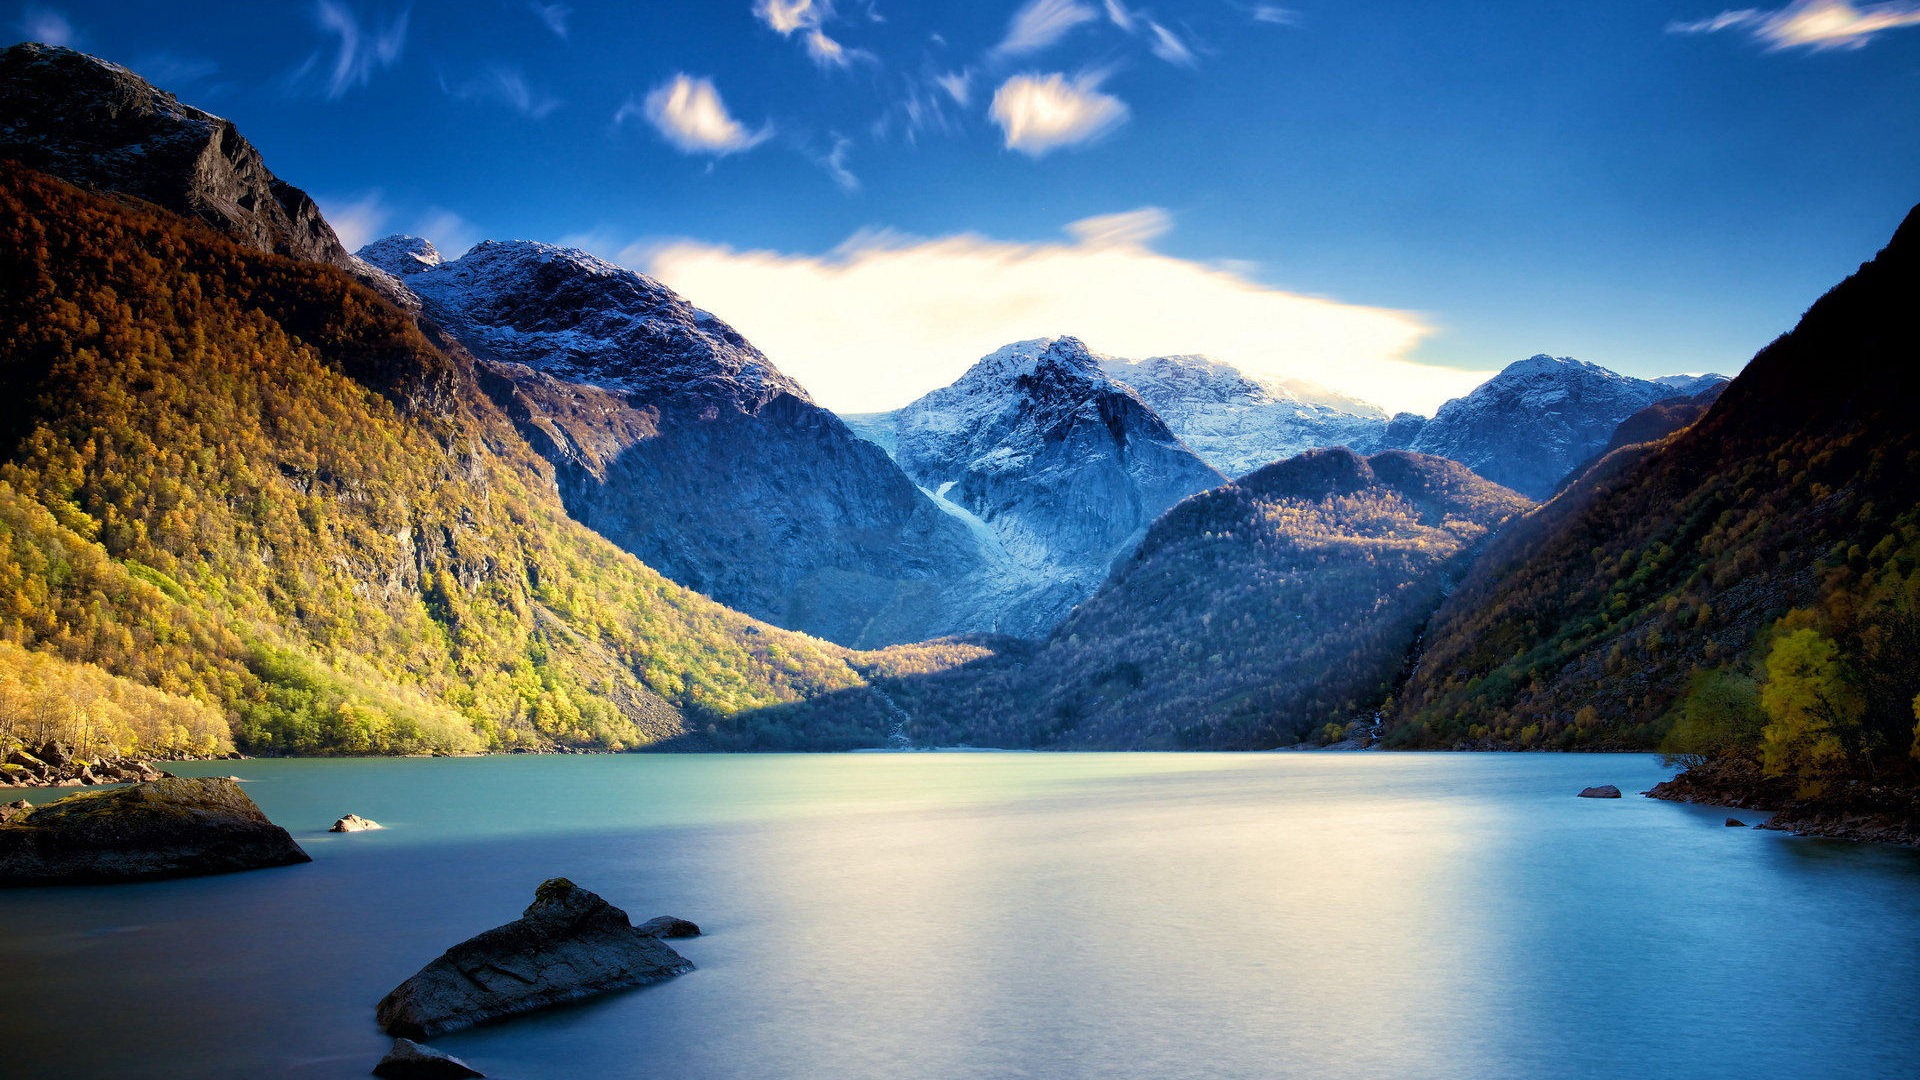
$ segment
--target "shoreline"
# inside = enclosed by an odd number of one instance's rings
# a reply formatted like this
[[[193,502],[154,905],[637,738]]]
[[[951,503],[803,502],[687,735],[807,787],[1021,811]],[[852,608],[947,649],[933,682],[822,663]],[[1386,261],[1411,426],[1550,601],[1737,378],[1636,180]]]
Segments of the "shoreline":
[[[1920,791],[1893,785],[1876,785],[1854,781],[1840,783],[1835,791],[1813,798],[1798,798],[1793,781],[1761,775],[1753,766],[1696,765],[1642,793],[1646,797],[1667,801],[1770,812],[1773,817],[1753,827],[1805,837],[1888,844],[1920,849]]]

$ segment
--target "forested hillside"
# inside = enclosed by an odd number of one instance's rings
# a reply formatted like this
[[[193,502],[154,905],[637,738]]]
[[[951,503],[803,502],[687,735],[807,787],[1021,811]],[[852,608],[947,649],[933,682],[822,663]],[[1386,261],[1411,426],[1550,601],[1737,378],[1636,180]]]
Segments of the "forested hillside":
[[[242,748],[258,752],[394,752],[560,743],[628,747],[705,731],[739,711],[860,685],[858,654],[756,622],[676,586],[565,516],[549,470],[475,386],[471,367],[429,345],[409,317],[332,266],[264,254],[169,214],[87,193],[11,164],[0,178],[0,640],[216,709]],[[17,693],[63,676],[18,667],[13,650],[0,654]]]
[[[1912,369],[1920,353],[1920,211],[1915,211],[1880,255],[1814,305],[1795,329],[1762,351],[1697,424],[1659,442],[1617,451],[1564,493],[1504,534],[1441,611],[1394,714],[1393,742],[1405,746],[1651,747],[1746,764],[1813,789],[1836,777],[1891,777],[1911,768],[1920,664],[1920,387]]]

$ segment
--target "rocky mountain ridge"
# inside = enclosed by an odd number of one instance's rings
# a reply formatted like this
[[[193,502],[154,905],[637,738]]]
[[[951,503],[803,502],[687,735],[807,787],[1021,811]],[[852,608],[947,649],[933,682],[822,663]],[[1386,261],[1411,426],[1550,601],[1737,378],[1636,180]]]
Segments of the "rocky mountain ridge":
[[[303,191],[279,179],[267,167],[257,149],[228,121],[183,103],[123,67],[68,48],[24,42],[0,53],[0,155],[89,189],[126,194],[207,223],[261,251],[329,263],[351,271],[352,260],[313,200]]]

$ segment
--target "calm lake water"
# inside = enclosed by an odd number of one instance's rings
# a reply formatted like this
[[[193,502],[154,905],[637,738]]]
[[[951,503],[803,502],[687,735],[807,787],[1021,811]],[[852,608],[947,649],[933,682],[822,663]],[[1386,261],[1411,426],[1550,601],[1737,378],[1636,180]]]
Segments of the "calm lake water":
[[[1648,756],[1302,754],[867,754],[800,756],[644,756],[214,763],[180,771],[242,774],[254,799],[314,855],[313,865],[213,878],[123,886],[0,891],[0,1075],[16,1080],[87,1077],[362,1078],[385,1049],[371,1010],[385,992],[455,941],[518,916],[540,879],[565,874],[642,919],[667,912],[697,920],[709,935],[677,944],[699,970],[660,986],[431,1040],[495,1077],[852,1078],[1742,1078],[1913,1078],[1920,1061],[1920,853],[1723,827],[1725,813],[1636,797],[1667,772]],[[334,837],[321,830],[349,810],[386,823],[386,832]],[[1605,782],[1630,793],[1619,802],[1575,799],[1579,788]]]

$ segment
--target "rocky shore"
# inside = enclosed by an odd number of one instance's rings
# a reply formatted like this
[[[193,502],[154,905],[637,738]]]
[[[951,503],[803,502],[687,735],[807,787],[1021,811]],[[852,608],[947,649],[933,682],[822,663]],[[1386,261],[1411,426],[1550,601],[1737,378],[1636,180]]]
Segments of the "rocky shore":
[[[1742,762],[1710,762],[1693,767],[1643,793],[1649,797],[1673,801],[1774,812],[1771,818],[1756,827],[1807,836],[1920,846],[1920,791],[1905,785],[1856,781],[1833,783],[1819,797],[1799,797],[1792,779],[1764,776],[1756,766]]]
[[[0,886],[110,882],[223,873],[308,862],[309,858],[286,830],[272,823],[234,781],[222,778],[168,778],[116,788],[76,793],[39,807],[9,806],[0,827]]]
[[[16,747],[0,755],[0,788],[40,788],[146,782],[167,778],[174,775],[157,767],[155,761],[242,759],[244,755],[233,753],[207,758],[184,756],[157,758],[109,755],[89,757],[80,754],[57,740],[35,748]]]

